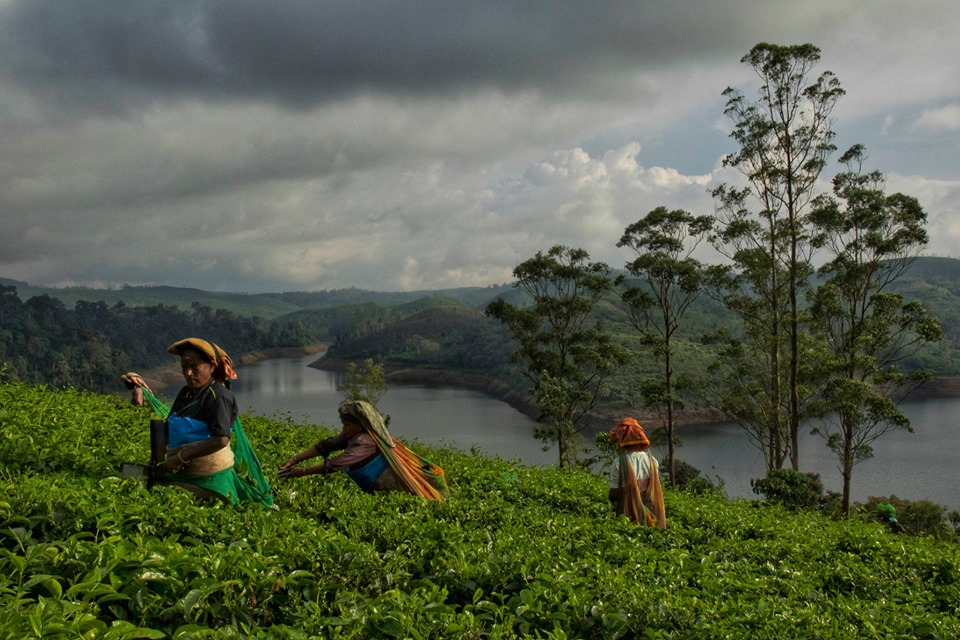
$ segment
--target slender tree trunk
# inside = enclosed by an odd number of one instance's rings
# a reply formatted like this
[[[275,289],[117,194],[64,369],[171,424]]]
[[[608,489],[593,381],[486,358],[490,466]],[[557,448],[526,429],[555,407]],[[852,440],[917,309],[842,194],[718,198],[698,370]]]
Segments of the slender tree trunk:
[[[559,465],[561,469],[565,467],[566,463],[566,444],[563,431],[560,425],[556,425],[555,427],[557,435],[558,450],[559,458]]]
[[[782,465],[783,457],[783,445],[781,440],[782,430],[782,398],[780,348],[781,321],[778,289],[779,283],[776,266],[776,253],[773,229],[771,225],[771,244],[770,248],[771,268],[770,282],[771,286],[770,299],[771,321],[771,343],[770,347],[771,367],[771,413],[773,420],[771,438],[771,448],[774,453],[776,467],[768,467],[768,472]]]
[[[796,241],[794,240],[791,247],[790,282],[790,301],[791,317],[790,340],[790,408],[789,414],[790,430],[790,456],[792,469],[799,472],[799,388],[798,383],[799,355],[798,335],[799,331],[797,289],[797,268]]]
[[[849,517],[851,512],[850,485],[851,471],[846,469],[843,473],[842,509],[842,511],[845,517]]]
[[[844,421],[841,421],[841,427],[843,431],[844,442],[843,449],[843,466],[842,475],[843,479],[842,498],[842,510],[845,517],[849,517],[851,512],[851,486],[853,462],[853,447],[850,428]]]
[[[671,487],[676,487],[675,472],[675,429],[672,384],[672,363],[669,336],[665,342],[665,382],[667,397],[667,420],[666,420],[668,440],[668,461]]]

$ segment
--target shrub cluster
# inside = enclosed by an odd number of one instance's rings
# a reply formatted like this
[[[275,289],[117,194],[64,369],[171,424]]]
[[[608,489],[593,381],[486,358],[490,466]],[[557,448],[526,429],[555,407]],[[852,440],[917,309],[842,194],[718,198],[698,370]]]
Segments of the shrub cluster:
[[[820,506],[824,491],[824,486],[818,474],[810,472],[802,472],[791,469],[775,469],[768,472],[766,477],[751,479],[751,487],[754,493],[763,497],[766,501],[779,504],[791,510],[812,509]]]
[[[866,516],[877,521],[880,520],[877,514],[877,504],[886,503],[894,507],[897,520],[907,534],[914,535],[924,535],[947,540],[960,540],[955,529],[947,523],[956,519],[955,514],[948,514],[948,508],[928,500],[918,500],[912,501],[899,498],[894,495],[886,497],[870,497],[860,509]]]
[[[753,491],[767,502],[780,505],[792,511],[815,510],[831,517],[840,517],[839,499],[836,494],[824,491],[824,486],[818,474],[810,472],[801,472],[790,469],[778,469],[769,472],[765,477],[752,479],[751,484]],[[960,541],[960,513],[948,513],[947,508],[927,500],[910,501],[891,496],[887,497],[870,497],[865,504],[856,505],[857,511],[864,519],[875,522],[882,522],[877,512],[877,505],[883,502],[893,506],[902,532],[909,535],[930,536],[938,539]]]

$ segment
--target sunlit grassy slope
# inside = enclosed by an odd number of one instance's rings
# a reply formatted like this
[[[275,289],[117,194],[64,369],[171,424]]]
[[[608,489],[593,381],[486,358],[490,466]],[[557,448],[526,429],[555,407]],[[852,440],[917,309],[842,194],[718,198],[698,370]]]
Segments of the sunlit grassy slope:
[[[274,482],[277,508],[198,506],[181,490],[167,486],[149,492],[140,482],[117,478],[119,463],[146,459],[148,414],[113,397],[0,383],[0,638],[50,637],[75,638],[309,638],[513,638],[960,638],[960,546],[887,533],[876,523],[832,521],[748,502],[666,492],[670,532],[642,529],[610,515],[604,479],[584,473],[528,468],[515,463],[412,444],[445,468],[453,496],[443,504],[399,494],[365,495],[342,476]],[[279,462],[330,432],[323,426],[299,425],[278,417],[245,419],[246,429],[272,480]]]

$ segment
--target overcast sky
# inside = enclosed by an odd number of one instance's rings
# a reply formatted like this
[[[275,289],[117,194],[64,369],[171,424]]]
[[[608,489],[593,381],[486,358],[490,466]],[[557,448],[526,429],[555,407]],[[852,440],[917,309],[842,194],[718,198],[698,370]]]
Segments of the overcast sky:
[[[705,214],[714,211],[707,189],[734,179],[720,159],[736,149],[722,91],[731,85],[754,97],[757,77],[740,60],[756,43],[814,44],[822,50],[819,72],[833,71],[847,92],[833,112],[837,146],[866,145],[869,168],[886,172],[888,189],[916,196],[929,214],[930,254],[960,257],[960,1],[860,0],[484,1],[104,0],[0,0],[0,276],[42,285],[164,284],[213,290],[259,292],[357,287],[383,291],[431,289],[510,282],[516,264],[556,244],[585,248],[593,258],[620,268],[631,256],[615,246],[625,227],[659,205]]]

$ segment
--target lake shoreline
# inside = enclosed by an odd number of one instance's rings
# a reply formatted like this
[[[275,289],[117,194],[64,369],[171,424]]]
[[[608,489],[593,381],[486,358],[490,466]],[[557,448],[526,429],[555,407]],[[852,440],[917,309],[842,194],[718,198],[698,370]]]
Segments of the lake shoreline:
[[[558,464],[555,444],[544,452],[544,442],[536,438],[537,425],[532,418],[487,392],[454,385],[468,381],[433,372],[428,381],[418,373],[392,374],[388,390],[378,405],[391,419],[391,433],[403,441],[431,447],[450,448],[533,466]],[[960,398],[906,401],[901,408],[914,426],[914,433],[898,428],[875,443],[875,457],[857,466],[851,496],[861,503],[872,497],[896,495],[909,500],[925,499],[957,509],[956,489],[942,478],[952,477],[956,455],[954,415],[960,410]],[[297,424],[330,425],[343,398],[338,388],[344,378],[327,362],[318,363],[318,354],[266,361],[243,368],[234,387],[242,413],[265,416],[283,414]],[[676,452],[677,458],[701,471],[700,476],[722,484],[729,496],[755,498],[750,482],[765,475],[765,458],[744,430],[728,420],[712,424],[687,424],[677,429],[682,445]],[[820,437],[803,428],[800,433],[801,471],[819,474],[827,490],[837,491],[843,488],[836,455]],[[610,422],[584,428],[584,444],[593,452],[597,436],[606,433],[611,427]],[[658,426],[656,420],[641,420],[650,430]],[[666,459],[663,446],[655,447],[658,459]]]
[[[386,382],[394,384],[445,387],[456,387],[484,393],[511,406],[533,420],[537,419],[539,410],[529,393],[502,380],[481,374],[453,370],[400,368],[394,369],[388,367],[385,371]],[[591,431],[608,429],[625,415],[630,415],[642,422],[654,423],[660,420],[652,411],[640,409],[609,409],[595,411],[590,418],[586,429]],[[721,412],[707,407],[681,410],[677,420],[678,427],[718,423],[728,420]],[[348,363],[344,361],[331,360],[321,357],[309,367],[342,373]]]
[[[481,374],[454,370],[385,367],[386,381],[391,384],[461,388],[486,394],[505,403],[534,420],[538,418],[538,408],[529,393],[502,380]],[[318,356],[308,367],[342,373],[348,361],[331,360],[324,357],[328,344],[316,343],[302,347],[273,348],[245,354],[237,359],[237,369],[242,373],[243,366],[273,359]],[[643,423],[659,424],[659,417],[652,411],[640,408],[628,409],[612,409],[595,410],[587,426],[588,430],[604,430],[625,415],[631,415]],[[941,399],[960,397],[960,377],[938,377],[931,380],[908,396],[912,400]],[[708,407],[694,407],[681,410],[677,415],[677,428],[726,422],[730,419],[719,411]],[[165,367],[147,372],[143,377],[150,387],[157,390],[182,384],[182,376],[177,368]]]
[[[528,393],[502,380],[479,374],[453,370],[434,369],[394,368],[385,367],[386,381],[393,384],[462,388],[487,394],[509,405],[534,420],[538,417],[538,407]],[[650,410],[636,408],[632,409],[608,409],[595,411],[589,421],[588,430],[606,429],[625,415],[631,415],[642,423],[659,423],[659,416]],[[909,395],[910,400],[939,399],[960,397],[960,377],[942,377],[933,379]],[[707,407],[685,408],[678,412],[676,422],[678,428],[728,422],[729,418],[718,410]],[[344,361],[328,360],[321,355],[310,367],[329,371],[342,372],[348,363]]]
[[[321,357],[328,347],[326,343],[316,343],[302,347],[287,347],[266,349],[261,351],[247,353],[237,358],[234,363],[235,369],[242,372],[243,366],[253,364],[272,359],[301,357],[315,355]],[[183,377],[177,364],[171,362],[171,365],[153,369],[141,374],[142,379],[146,382],[148,387],[155,391],[183,385]]]

